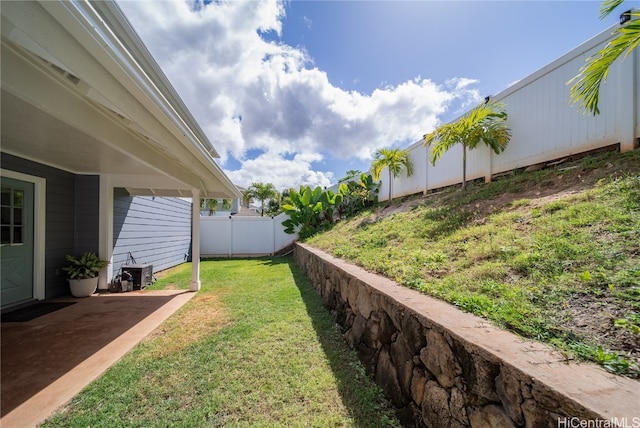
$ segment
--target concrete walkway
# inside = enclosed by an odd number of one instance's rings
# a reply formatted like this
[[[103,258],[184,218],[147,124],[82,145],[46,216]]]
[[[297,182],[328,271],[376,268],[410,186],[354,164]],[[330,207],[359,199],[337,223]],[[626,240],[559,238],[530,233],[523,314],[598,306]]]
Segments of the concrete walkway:
[[[88,298],[76,298],[70,297],[52,300],[77,303],[27,322],[2,322],[1,327],[1,412],[0,427],[5,428],[19,428],[36,427],[77,394],[87,385],[97,378],[187,302],[195,293],[182,290],[165,290],[161,291],[139,290],[134,292],[113,294],[95,294]]]

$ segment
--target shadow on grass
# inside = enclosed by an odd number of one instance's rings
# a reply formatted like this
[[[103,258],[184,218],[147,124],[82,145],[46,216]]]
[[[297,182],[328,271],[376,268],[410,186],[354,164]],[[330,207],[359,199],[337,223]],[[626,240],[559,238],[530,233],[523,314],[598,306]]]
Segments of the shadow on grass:
[[[401,426],[397,420],[395,414],[396,409],[385,399],[382,391],[366,373],[355,352],[350,349],[340,331],[333,316],[324,308],[321,298],[310,282],[296,264],[291,256],[272,258],[268,263],[273,265],[280,264],[288,264],[293,277],[324,353],[334,375],[340,395],[356,426],[364,428],[379,427]]]
[[[335,319],[324,307],[319,295],[294,261],[291,255],[286,256],[238,258],[238,260],[246,260],[254,264],[261,264],[267,267],[286,265],[299,292],[323,352],[330,367],[341,399],[351,418],[352,426],[363,428],[378,427],[401,427],[395,415],[396,409],[385,399],[381,390],[367,375],[355,352],[350,349],[336,325]],[[182,272],[179,279],[174,277],[175,285],[187,286],[190,278],[188,272]],[[202,259],[210,262],[230,260],[223,257]]]

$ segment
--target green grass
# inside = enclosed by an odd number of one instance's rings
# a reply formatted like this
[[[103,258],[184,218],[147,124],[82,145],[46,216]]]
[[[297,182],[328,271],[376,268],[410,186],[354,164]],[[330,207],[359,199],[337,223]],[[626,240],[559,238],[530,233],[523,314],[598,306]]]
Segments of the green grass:
[[[558,347],[573,357],[598,362],[610,371],[634,377],[639,375],[638,325],[640,308],[640,150],[625,154],[609,153],[576,161],[559,169],[549,169],[528,173],[519,172],[510,177],[486,184],[472,183],[464,193],[457,186],[423,198],[412,198],[406,202],[411,208],[399,209],[403,201],[395,201],[396,207],[383,207],[337,223],[332,230],[310,238],[306,243],[395,280],[403,285],[442,299],[528,338],[538,339]],[[593,312],[592,323],[606,323],[607,334],[602,334],[602,326],[592,325],[580,327],[574,314],[586,310]]]
[[[349,349],[330,315],[323,309],[320,298],[290,258],[228,259],[204,261],[201,266],[202,290],[150,338],[142,343],[77,396],[65,409],[45,423],[44,427],[168,427],[233,426],[242,427],[313,426],[368,427],[399,426],[391,408],[379,389],[366,375],[354,352]],[[171,274],[160,279],[152,288],[188,288],[190,280],[190,264],[173,270]]]

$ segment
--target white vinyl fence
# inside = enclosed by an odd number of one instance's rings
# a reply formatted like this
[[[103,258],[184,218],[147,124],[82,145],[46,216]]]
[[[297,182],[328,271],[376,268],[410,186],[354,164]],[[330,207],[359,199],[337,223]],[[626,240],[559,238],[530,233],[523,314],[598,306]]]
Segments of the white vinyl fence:
[[[221,257],[271,255],[285,248],[297,239],[297,234],[286,234],[281,223],[289,217],[283,213],[275,217],[239,216],[217,217],[200,217],[200,252],[202,257]]]
[[[621,151],[634,150],[640,140],[640,48],[636,49],[626,59],[618,59],[609,70],[609,76],[600,93],[600,115],[594,117],[583,113],[570,102],[568,81],[578,74],[586,59],[605,46],[612,37],[612,27],[538,71],[491,98],[504,103],[508,114],[508,125],[512,131],[512,139],[504,152],[497,156],[486,147],[482,146],[467,153],[467,180],[482,178],[489,180],[496,174],[619,143]],[[225,256],[274,254],[297,239],[297,235],[286,235],[281,224],[288,216],[282,214],[276,218],[246,217],[201,217],[200,235],[202,256]],[[453,147],[433,166],[428,163],[428,153],[421,139],[408,148],[415,172],[410,178],[403,174],[393,181],[393,197],[406,196],[462,182],[462,149],[460,145]],[[381,175],[380,200],[387,200],[389,190],[388,173],[385,169]],[[527,55],[524,51],[518,55]]]
[[[635,49],[626,59],[619,58],[610,68],[607,81],[601,88],[598,116],[584,114],[570,102],[570,85],[566,83],[577,75],[586,58],[603,48],[612,37],[612,27],[538,71],[491,98],[504,103],[508,116],[508,125],[512,132],[512,139],[504,152],[496,155],[483,145],[467,153],[467,180],[482,178],[489,180],[496,174],[619,143],[622,152],[636,149],[640,138],[640,48]],[[393,198],[409,195],[462,182],[462,148],[459,144],[450,150],[433,166],[428,163],[428,153],[421,139],[408,148],[415,173],[409,178],[403,173],[393,181]],[[381,175],[380,201],[388,199],[388,173],[385,169]],[[527,55],[525,50],[518,55]]]

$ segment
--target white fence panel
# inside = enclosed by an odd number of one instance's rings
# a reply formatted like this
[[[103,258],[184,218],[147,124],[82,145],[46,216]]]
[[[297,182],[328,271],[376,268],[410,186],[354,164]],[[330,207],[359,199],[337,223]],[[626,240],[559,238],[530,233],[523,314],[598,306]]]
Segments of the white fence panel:
[[[288,234],[284,232],[284,228],[281,223],[290,217],[283,213],[273,218],[274,238],[274,253],[279,251],[284,248],[290,245],[298,239],[298,234]]]
[[[462,147],[458,145],[448,151],[437,161],[435,166],[428,163],[427,166],[427,179],[428,189],[436,188],[454,184],[461,181],[462,173]]]
[[[619,59],[611,66],[606,83],[601,86],[599,106],[601,114],[597,116],[582,113],[576,105],[571,105],[569,80],[577,75],[586,58],[603,48],[613,36],[610,28],[533,74],[493,97],[493,100],[504,102],[508,115],[508,125],[512,132],[512,139],[504,152],[497,155],[485,146],[481,146],[467,153],[467,181],[483,177],[490,179],[491,175],[619,143],[622,151],[635,149],[640,138],[640,49],[635,49],[627,59]],[[451,185],[462,182],[462,149],[459,145],[452,148],[433,166],[429,164],[426,150],[421,139],[408,148],[414,167],[413,177],[407,177],[404,173],[393,181],[393,197],[398,197]],[[386,169],[381,174],[380,201],[388,200],[388,173]]]
[[[200,217],[200,241],[201,253],[202,257],[222,256],[226,257],[235,256],[248,256],[274,254],[294,242],[297,238],[297,234],[286,234],[281,223],[289,216],[282,214],[274,218],[268,217],[250,217],[240,216],[218,217]]]
[[[554,159],[608,145],[622,141],[620,118],[620,108],[628,109],[632,99],[621,90],[619,78],[623,69],[632,63],[628,61],[615,62],[611,69],[609,81],[602,88],[600,98],[601,114],[595,117],[583,113],[570,102],[570,86],[566,83],[577,74],[586,57],[599,49],[598,45],[575,57],[568,59],[563,57],[493,98],[505,103],[509,115],[508,124],[512,131],[512,139],[505,152],[499,155],[492,154],[492,173],[496,173]]]
[[[406,195],[413,194],[424,191],[426,176],[426,148],[422,147],[418,147],[415,149],[409,151],[409,159],[414,167],[412,177],[407,177],[405,169],[401,172],[400,176],[395,179],[393,188],[396,195]],[[388,190],[384,193],[385,199],[388,195]]]
[[[640,53],[636,52],[635,56],[635,64],[631,71],[632,75],[633,83],[633,87],[636,91],[640,91]],[[635,136],[638,137],[640,136],[640,102],[639,103],[636,98],[636,105],[635,114],[636,112],[635,121]],[[636,51],[640,49],[640,48],[637,48]]]
[[[424,191],[426,180],[426,149],[422,146],[413,145],[409,151],[409,158],[414,167],[413,175],[408,178],[404,169],[399,176],[393,179],[393,185],[392,190],[395,197],[413,194]],[[379,200],[387,200],[389,195],[388,178],[388,169],[384,169],[380,176],[381,184],[379,195]]]
[[[273,245],[274,241],[273,234],[273,220],[269,217],[231,217],[231,221],[233,233],[232,246],[232,255],[245,254],[269,254],[273,252]]]
[[[231,221],[225,217],[200,217],[200,253],[204,256],[228,256],[231,252]]]

